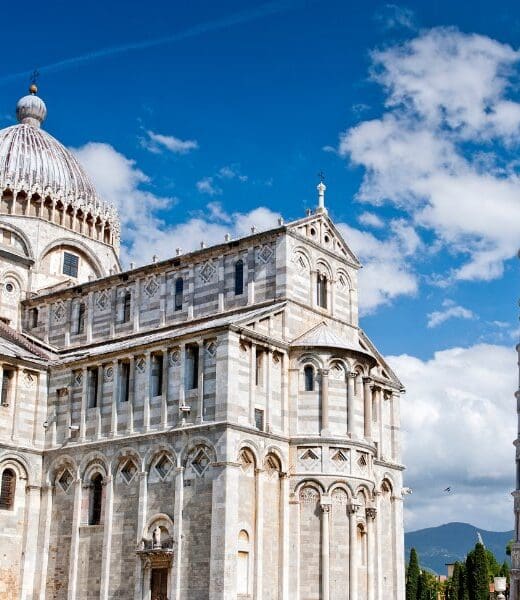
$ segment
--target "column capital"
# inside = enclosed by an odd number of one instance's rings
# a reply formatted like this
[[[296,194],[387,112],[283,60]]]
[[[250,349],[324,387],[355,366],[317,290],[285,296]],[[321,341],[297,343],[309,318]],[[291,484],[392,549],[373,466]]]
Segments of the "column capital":
[[[365,376],[363,378],[363,383],[366,384],[370,384],[374,381],[373,380],[371,377]]]
[[[352,502],[347,505],[347,510],[348,514],[353,515],[354,515],[358,512],[360,508],[360,504],[356,502]]]
[[[329,369],[327,368],[323,368],[319,370],[322,377],[328,377],[329,373]]]
[[[353,371],[349,371],[347,375],[347,377],[349,377],[353,379],[357,378],[358,374],[357,372]]]
[[[365,509],[367,519],[374,520],[376,517],[377,513],[377,509],[374,507],[367,507],[366,510]]]
[[[331,508],[331,504],[329,503],[321,503],[320,506],[322,512],[325,513],[329,513]]]

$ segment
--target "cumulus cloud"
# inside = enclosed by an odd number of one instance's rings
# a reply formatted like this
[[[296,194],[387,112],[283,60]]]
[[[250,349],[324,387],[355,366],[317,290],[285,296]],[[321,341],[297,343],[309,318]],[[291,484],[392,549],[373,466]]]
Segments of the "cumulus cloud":
[[[186,252],[198,248],[201,241],[209,245],[224,241],[224,237],[228,232],[233,238],[248,234],[253,225],[260,231],[276,225],[280,214],[263,207],[244,213],[239,212],[228,214],[219,203],[209,203],[207,215],[201,216],[194,216],[181,223],[168,224],[160,216],[161,212],[178,202],[177,198],[157,196],[146,188],[150,185],[149,178],[137,167],[136,163],[107,144],[91,142],[74,151],[80,161],[90,176],[100,195],[105,201],[113,203],[119,210],[122,228],[122,262],[127,265],[130,261],[138,265],[150,262],[154,253],[161,259],[173,256],[177,247]]]
[[[360,312],[365,315],[374,312],[378,306],[387,304],[400,295],[414,295],[418,289],[418,280],[417,276],[407,262],[407,258],[415,254],[421,246],[421,241],[414,229],[401,219],[390,220],[388,237],[384,240],[379,239],[369,232],[360,230],[343,223],[337,225],[348,244],[364,265],[359,274]]]
[[[408,29],[415,29],[415,19],[413,11],[405,7],[394,4],[386,4],[383,8],[378,11],[375,16],[376,20],[387,29],[403,28]]]
[[[248,176],[241,173],[239,166],[235,164],[233,165],[227,165],[220,168],[214,175],[205,177],[200,180],[196,183],[197,190],[202,193],[212,196],[221,195],[223,192],[222,188],[218,185],[217,181],[236,180],[242,183],[248,182]]]
[[[363,182],[357,197],[360,201],[379,205],[388,203],[405,213],[415,226],[433,232],[440,247],[448,248],[455,258],[455,266],[444,280],[488,280],[502,276],[505,261],[515,255],[520,234],[520,186],[517,157],[517,142],[520,131],[520,104],[510,99],[508,95],[520,54],[507,45],[479,35],[468,35],[451,28],[437,28],[424,32],[405,43],[372,53],[372,79],[381,86],[386,96],[384,112],[380,118],[362,122],[341,134],[338,153],[364,168]]]
[[[482,528],[507,530],[512,528],[512,503],[510,492],[514,487],[514,450],[511,443],[515,436],[516,425],[513,396],[517,378],[516,354],[511,348],[497,345],[480,344],[465,348],[453,348],[437,352],[428,361],[407,355],[386,357],[398,374],[406,388],[406,393],[402,398],[401,413],[406,484],[413,488],[414,494],[406,498],[406,526],[409,530],[454,521],[470,522]],[[442,491],[449,485],[453,493],[449,496]]]
[[[148,130],[146,132],[146,138],[141,139],[141,145],[153,153],[158,154],[162,153],[165,149],[176,154],[185,154],[193,150],[197,150],[199,146],[197,140],[183,140],[171,135],[164,135]]]
[[[454,318],[464,319],[468,320],[477,318],[474,312],[462,306],[458,305],[451,300],[446,300],[442,303],[443,309],[438,311],[434,311],[428,314],[427,328],[432,328],[436,327],[448,320]]]
[[[384,223],[382,219],[376,214],[371,212],[366,211],[359,215],[358,220],[360,224],[366,226],[374,228],[380,228],[384,227]]]

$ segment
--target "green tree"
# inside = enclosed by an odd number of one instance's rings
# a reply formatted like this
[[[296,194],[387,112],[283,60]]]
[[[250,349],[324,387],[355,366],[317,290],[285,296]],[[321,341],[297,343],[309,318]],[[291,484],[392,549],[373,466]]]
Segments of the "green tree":
[[[418,556],[415,548],[412,548],[410,552],[410,556],[406,576],[406,600],[418,600],[418,590],[420,573]]]
[[[505,561],[504,561],[500,568],[498,575],[502,577],[506,577],[509,581],[510,575],[510,569],[509,564]]]
[[[449,600],[460,600],[459,592],[460,588],[461,566],[459,562],[455,562],[452,575],[451,580],[448,585],[448,594]]]
[[[481,543],[477,543],[473,551],[469,553],[466,561],[468,586],[469,596],[469,600],[489,600],[489,582],[490,578],[489,573],[487,552]]]

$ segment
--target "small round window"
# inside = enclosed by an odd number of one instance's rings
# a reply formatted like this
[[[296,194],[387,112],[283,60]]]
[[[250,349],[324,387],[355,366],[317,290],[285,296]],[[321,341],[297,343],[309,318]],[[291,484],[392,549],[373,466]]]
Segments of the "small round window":
[[[316,230],[315,228],[311,228],[310,231],[311,236],[314,237],[316,236]]]
[[[15,287],[14,287],[13,283],[9,282],[7,284],[6,282],[5,288],[6,292],[11,293],[12,293],[15,291]]]

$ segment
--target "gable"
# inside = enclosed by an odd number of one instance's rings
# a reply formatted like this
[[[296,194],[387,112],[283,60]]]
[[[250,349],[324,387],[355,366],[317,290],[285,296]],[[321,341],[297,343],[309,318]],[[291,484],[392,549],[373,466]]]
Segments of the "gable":
[[[348,246],[343,237],[330,218],[324,213],[312,215],[304,219],[298,221],[288,226],[288,231],[295,233],[298,237],[303,238],[308,241],[348,262],[355,268],[360,268],[361,264],[354,253]]]

